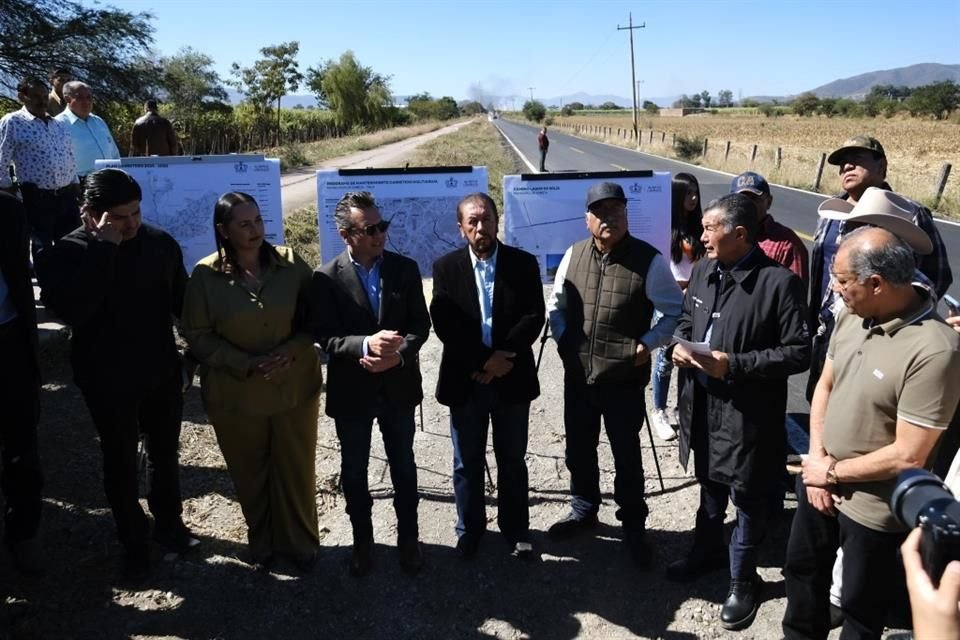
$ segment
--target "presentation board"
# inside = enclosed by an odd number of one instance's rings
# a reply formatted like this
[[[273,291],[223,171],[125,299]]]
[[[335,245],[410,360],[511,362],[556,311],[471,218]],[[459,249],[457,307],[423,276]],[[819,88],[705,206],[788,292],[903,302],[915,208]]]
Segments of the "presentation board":
[[[214,205],[223,193],[238,191],[251,195],[258,203],[264,222],[266,239],[273,244],[283,244],[284,234],[280,189],[280,164],[278,159],[265,158],[261,155],[221,155],[213,156],[135,157],[116,160],[97,160],[97,169],[112,167],[123,169],[137,181],[143,193],[141,208],[143,221],[166,231],[177,240],[183,251],[185,267],[189,273],[199,260],[216,251],[213,223]]]
[[[542,279],[551,283],[566,249],[572,244],[589,236],[585,221],[587,189],[592,185],[606,180],[621,185],[627,198],[627,217],[630,234],[655,246],[665,257],[669,255],[671,223],[671,174],[667,172],[636,171],[557,174],[528,174],[503,176],[505,242],[523,249],[535,255],[540,263]]]
[[[440,256],[464,245],[456,223],[456,206],[465,195],[488,189],[487,168],[483,167],[419,167],[413,168],[321,170],[317,172],[318,220],[321,262],[329,262],[346,248],[334,220],[335,205],[346,192],[367,191],[373,195],[383,219],[391,222],[387,237],[387,249],[414,259],[418,263],[422,277],[432,277],[432,263]]]

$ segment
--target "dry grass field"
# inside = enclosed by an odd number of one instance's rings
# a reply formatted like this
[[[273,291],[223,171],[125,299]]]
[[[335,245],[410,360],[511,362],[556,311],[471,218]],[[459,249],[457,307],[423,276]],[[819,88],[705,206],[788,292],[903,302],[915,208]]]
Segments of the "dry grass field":
[[[929,205],[933,203],[936,181],[943,163],[948,162],[954,166],[938,209],[939,213],[960,217],[960,125],[952,122],[938,122],[904,118],[859,119],[785,116],[770,118],[754,115],[722,116],[706,114],[679,118],[641,115],[641,150],[660,155],[676,157],[671,145],[674,135],[708,140],[707,157],[694,160],[699,164],[736,173],[750,169],[760,172],[774,183],[809,189],[813,187],[817,165],[821,153],[829,153],[847,138],[859,134],[873,135],[885,146],[889,161],[888,180],[897,191]],[[630,111],[618,115],[555,117],[553,126],[568,129],[580,124],[581,135],[627,146],[636,144],[628,137],[633,122]],[[819,191],[829,193],[837,191],[836,169],[828,164],[824,170]],[[776,166],[776,148],[783,150],[780,168]],[[758,145],[756,159],[751,163],[752,145]],[[727,141],[731,143],[729,153],[724,159]]]

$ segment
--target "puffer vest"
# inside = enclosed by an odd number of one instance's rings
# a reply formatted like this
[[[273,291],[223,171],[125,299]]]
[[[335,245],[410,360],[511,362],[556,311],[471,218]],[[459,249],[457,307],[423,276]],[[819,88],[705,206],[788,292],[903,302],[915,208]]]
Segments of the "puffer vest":
[[[646,276],[651,262],[659,252],[646,242],[628,235],[605,256],[596,249],[592,238],[576,243],[573,247],[566,277],[567,317],[566,330],[561,340],[568,374],[574,373],[569,370],[579,364],[587,384],[634,383],[644,386],[650,379],[650,362],[635,367],[634,358],[639,340],[650,328],[654,309],[645,292]]]

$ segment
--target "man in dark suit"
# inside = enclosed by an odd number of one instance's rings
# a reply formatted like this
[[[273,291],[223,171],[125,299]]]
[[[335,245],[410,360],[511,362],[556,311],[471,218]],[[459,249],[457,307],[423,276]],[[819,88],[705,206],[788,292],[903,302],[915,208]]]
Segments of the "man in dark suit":
[[[5,542],[18,569],[23,573],[36,573],[41,568],[38,529],[40,524],[42,479],[37,440],[40,382],[37,341],[37,324],[33,291],[29,271],[28,235],[25,210],[19,200],[10,194],[0,192],[0,218],[3,222],[3,230],[0,234],[0,351],[3,355],[3,365],[0,369],[0,407],[4,408],[0,421],[0,457],[2,461],[2,490],[4,498]]]
[[[438,338],[444,343],[436,396],[440,403],[449,406],[454,459],[454,487],[457,509],[457,548],[465,559],[474,555],[486,526],[484,486],[484,465],[488,425],[492,420],[494,449],[498,470],[498,526],[517,557],[529,557],[533,551],[529,541],[528,476],[525,460],[530,402],[540,394],[532,347],[543,326],[545,311],[539,265],[532,254],[497,242],[498,211],[488,194],[477,193],[466,196],[457,207],[458,227],[468,246],[444,255],[433,264],[434,286],[430,310]]]
[[[371,517],[372,500],[366,483],[372,425],[375,417],[383,437],[395,494],[400,565],[408,574],[418,573],[422,565],[422,553],[418,539],[417,506],[417,476],[413,448],[415,425],[414,413],[423,396],[418,351],[429,335],[430,323],[419,270],[415,261],[384,250],[389,222],[383,219],[370,192],[346,193],[336,206],[334,218],[347,249],[315,271],[309,295],[310,320],[317,343],[329,354],[326,413],[333,418],[341,445],[341,478],[354,538],[350,572],[357,576],[368,574],[372,564],[373,527]]]

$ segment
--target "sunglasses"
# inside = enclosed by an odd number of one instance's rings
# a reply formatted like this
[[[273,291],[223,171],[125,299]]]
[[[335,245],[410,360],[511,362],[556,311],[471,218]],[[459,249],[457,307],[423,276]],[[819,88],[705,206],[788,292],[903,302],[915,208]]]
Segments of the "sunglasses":
[[[390,221],[382,220],[375,224],[368,225],[362,228],[355,228],[351,230],[351,233],[357,233],[373,237],[377,232],[382,233],[386,233],[390,225]]]

